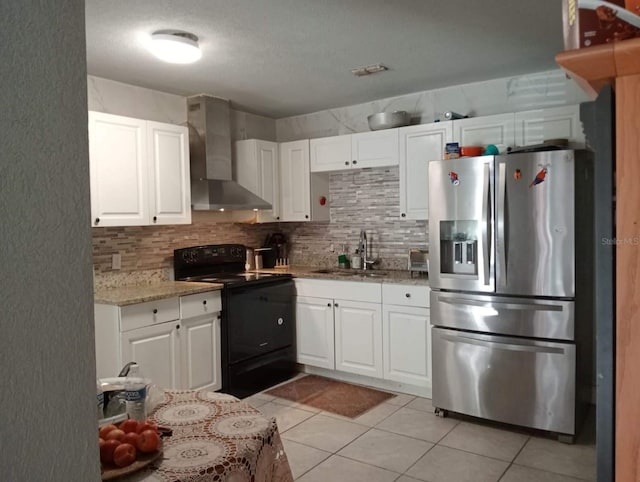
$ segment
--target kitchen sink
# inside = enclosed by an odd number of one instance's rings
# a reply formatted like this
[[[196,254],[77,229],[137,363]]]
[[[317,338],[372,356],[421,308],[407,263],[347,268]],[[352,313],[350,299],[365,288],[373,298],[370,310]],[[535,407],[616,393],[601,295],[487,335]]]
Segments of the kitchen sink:
[[[389,272],[383,271],[366,271],[356,270],[334,269],[320,269],[312,271],[312,273],[323,274],[328,274],[348,277],[381,278],[387,276]]]
[[[321,274],[329,274],[341,276],[353,276],[354,273],[352,272],[339,269],[318,269],[320,270],[316,270],[312,271],[312,273]]]
[[[385,277],[389,274],[386,272],[381,272],[383,271],[376,272],[364,271],[366,272],[357,273],[357,276],[367,277],[372,278],[381,277]]]

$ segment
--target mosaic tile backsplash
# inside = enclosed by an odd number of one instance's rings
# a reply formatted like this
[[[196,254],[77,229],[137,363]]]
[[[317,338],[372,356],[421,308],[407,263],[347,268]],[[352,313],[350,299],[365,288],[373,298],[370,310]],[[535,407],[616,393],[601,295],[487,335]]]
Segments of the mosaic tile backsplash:
[[[201,244],[240,243],[252,247],[261,246],[270,232],[282,231],[289,238],[289,259],[291,264],[325,267],[337,266],[337,259],[344,246],[348,254],[352,254],[357,246],[361,229],[366,229],[372,257],[379,259],[376,269],[407,269],[408,247],[427,248],[427,222],[401,220],[399,210],[399,176],[397,167],[360,170],[330,174],[330,223],[286,223],[252,224],[218,222],[216,213],[193,211],[193,224],[187,225],[93,228],[93,251],[94,269],[97,275],[106,274],[115,275],[111,267],[113,253],[120,253],[122,258],[119,273],[146,271],[153,272],[152,278],[171,276],[173,249]]]

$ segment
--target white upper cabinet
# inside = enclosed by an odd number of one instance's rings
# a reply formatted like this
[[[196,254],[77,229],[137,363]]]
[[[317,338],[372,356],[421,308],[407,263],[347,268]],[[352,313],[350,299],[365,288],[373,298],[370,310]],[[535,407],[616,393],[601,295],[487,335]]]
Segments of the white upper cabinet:
[[[516,146],[523,146],[539,144],[551,139],[567,139],[576,147],[583,147],[585,144],[585,137],[580,119],[579,104],[559,107],[541,109],[515,113],[516,140]]]
[[[279,147],[280,195],[280,221],[329,221],[329,175],[311,175],[309,163],[309,139],[304,140],[280,143]]]
[[[146,122],[142,120],[94,112],[89,112],[89,141],[92,226],[119,226],[148,224],[149,216],[147,166],[147,149]]]
[[[311,172],[321,172],[342,170],[351,168],[352,158],[351,135],[342,135],[329,137],[313,139],[310,140],[310,168]]]
[[[493,144],[499,149],[500,153],[506,153],[508,147],[513,147],[515,144],[515,130],[514,113],[455,120],[453,121],[453,141],[458,142],[460,146],[485,146],[489,144]]]
[[[310,198],[309,144],[309,140],[280,143],[280,165],[281,221],[309,221],[311,217]]]
[[[258,215],[258,222],[273,222],[280,219],[280,185],[279,162],[279,152],[278,143],[255,139],[238,141],[234,143],[234,156],[236,180],[241,185],[272,205],[272,210],[259,210]]]
[[[351,135],[352,154],[352,167],[357,168],[396,166],[399,162],[399,137],[398,128],[376,131],[359,133]]]
[[[399,173],[400,208],[401,219],[422,220],[428,219],[428,161],[442,159],[446,143],[452,142],[453,130],[451,121],[403,127],[399,129],[400,144]]]
[[[117,226],[163,224],[187,224],[191,222],[188,139],[187,127],[160,123],[96,112],[89,112],[89,140],[92,226]]]
[[[149,203],[151,224],[187,224],[191,222],[191,208],[188,129],[183,126],[147,121],[147,127],[149,158]]]
[[[399,164],[399,142],[398,129],[386,129],[388,130],[375,131],[313,139],[310,140],[310,172],[318,172],[337,171],[350,169],[394,166]]]

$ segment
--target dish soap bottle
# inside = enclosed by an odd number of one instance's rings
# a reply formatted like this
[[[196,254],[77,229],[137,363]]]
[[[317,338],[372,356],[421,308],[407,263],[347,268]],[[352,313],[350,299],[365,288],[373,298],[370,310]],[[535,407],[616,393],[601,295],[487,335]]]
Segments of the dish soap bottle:
[[[146,420],[146,381],[143,376],[139,365],[133,364],[130,368],[124,383],[126,402],[126,410],[129,417],[131,419],[142,421]]]
[[[361,269],[362,265],[362,259],[359,253],[359,249],[356,249],[354,254],[351,259],[351,267],[354,269]]]

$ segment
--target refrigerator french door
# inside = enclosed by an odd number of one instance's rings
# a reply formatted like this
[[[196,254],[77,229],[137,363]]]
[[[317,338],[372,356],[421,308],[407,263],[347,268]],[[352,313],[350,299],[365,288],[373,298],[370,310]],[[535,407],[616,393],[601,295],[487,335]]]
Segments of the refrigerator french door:
[[[552,431],[572,436],[576,429],[576,368],[577,364],[575,247],[576,243],[576,180],[589,177],[581,166],[588,166],[586,153],[578,153],[581,168],[577,170],[576,151],[565,150],[469,158],[430,162],[429,228],[433,381],[433,403],[439,412],[447,410],[498,421]],[[590,209],[586,204],[579,209]]]
[[[495,292],[494,248],[495,244],[493,225],[495,209],[494,204],[494,156],[484,156],[444,161],[433,161],[429,163],[429,202],[435,202],[429,205],[430,283],[432,289],[452,289],[479,292]]]

